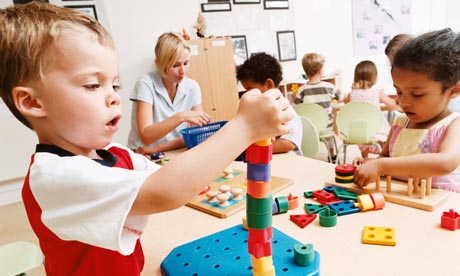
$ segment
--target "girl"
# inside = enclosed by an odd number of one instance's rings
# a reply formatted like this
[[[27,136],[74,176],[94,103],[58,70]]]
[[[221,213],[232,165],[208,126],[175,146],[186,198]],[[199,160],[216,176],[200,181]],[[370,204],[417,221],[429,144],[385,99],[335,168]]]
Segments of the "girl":
[[[395,55],[392,71],[392,77],[403,113],[396,118],[379,158],[374,160],[358,158],[354,160],[354,164],[360,164],[355,173],[354,182],[360,186],[364,186],[373,181],[378,176],[382,174],[394,176],[421,177],[433,177],[433,187],[451,191],[460,192],[460,144],[458,140],[460,133],[460,123],[459,114],[451,112],[448,108],[449,101],[460,94],[460,35],[449,29],[444,29],[427,33],[413,39],[401,47]]]
[[[352,91],[345,97],[344,101],[345,103],[357,101],[364,102],[368,102],[373,104],[380,108],[380,104],[383,103],[388,110],[392,110],[396,105],[395,101],[385,94],[382,90],[375,87],[377,80],[377,69],[375,64],[372,61],[366,60],[357,64],[355,68],[354,82],[352,86]],[[377,141],[381,149],[386,140],[390,127],[388,121],[384,118],[382,128],[371,137]],[[375,146],[363,145],[359,146],[363,158],[367,158],[369,153],[379,154],[379,150]]]
[[[190,61],[190,48],[182,36],[168,31],[159,37],[155,49],[156,60],[155,58],[156,70],[141,76],[130,98],[133,102],[131,121],[131,129],[128,140],[128,148],[136,149],[141,153],[149,154],[186,147],[180,130],[188,126],[188,124],[201,126],[210,123],[210,116],[203,111],[201,105],[201,90],[196,81],[187,78],[186,74],[188,70]]]

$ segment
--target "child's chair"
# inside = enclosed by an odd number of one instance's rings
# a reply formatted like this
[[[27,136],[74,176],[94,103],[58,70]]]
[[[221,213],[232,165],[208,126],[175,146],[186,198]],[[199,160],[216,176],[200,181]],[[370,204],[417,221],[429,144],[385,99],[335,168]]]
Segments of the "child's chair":
[[[336,123],[343,143],[339,148],[337,155],[337,164],[341,163],[340,162],[339,154],[343,146],[343,163],[347,162],[346,161],[347,146],[352,145],[376,145],[380,152],[381,149],[377,141],[370,138],[382,127],[383,121],[383,117],[381,113],[380,108],[370,103],[364,102],[351,102],[344,105],[337,114]]]
[[[303,131],[301,147],[304,156],[312,158],[313,158],[317,155],[319,148],[319,136],[316,128],[310,119],[306,118],[307,117],[300,116],[300,117],[302,124],[302,129]]]
[[[335,136],[333,130],[327,129],[329,122],[329,117],[327,112],[324,108],[317,104],[313,103],[302,103],[294,106],[294,109],[299,116],[303,116],[311,120],[315,126],[318,132],[319,136],[319,140],[326,146],[326,150],[328,157],[329,162],[332,162],[333,159],[330,152],[327,140],[330,138],[333,139],[336,154],[338,149]]]
[[[0,275],[4,276],[8,276],[21,275],[27,271],[31,270],[38,267],[43,264],[44,257],[39,247],[32,243],[24,241],[16,241],[18,242],[13,242],[0,246]]]

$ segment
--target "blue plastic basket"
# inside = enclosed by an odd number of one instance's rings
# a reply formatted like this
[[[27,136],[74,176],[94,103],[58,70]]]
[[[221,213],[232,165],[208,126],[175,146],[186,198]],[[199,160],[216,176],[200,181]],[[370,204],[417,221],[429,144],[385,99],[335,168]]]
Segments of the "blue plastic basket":
[[[204,126],[196,126],[184,129],[180,131],[184,139],[186,147],[189,149],[201,143],[210,137],[216,132],[223,126],[228,122],[226,121],[218,121],[220,122],[216,122],[208,124]]]

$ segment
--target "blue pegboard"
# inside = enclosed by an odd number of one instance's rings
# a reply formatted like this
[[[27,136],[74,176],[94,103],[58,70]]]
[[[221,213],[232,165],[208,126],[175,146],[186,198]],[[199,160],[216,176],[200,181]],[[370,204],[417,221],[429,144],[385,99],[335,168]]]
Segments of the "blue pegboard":
[[[177,247],[171,251],[161,264],[162,274],[169,276],[204,276],[213,275],[252,276],[252,268],[247,247],[248,232],[240,224],[230,228]],[[294,246],[300,242],[283,233],[275,228],[272,228],[273,232],[272,244],[273,260],[276,275],[294,275],[299,276],[306,275],[319,275],[320,254],[315,250],[314,263],[307,267],[301,267],[295,264],[294,259]]]

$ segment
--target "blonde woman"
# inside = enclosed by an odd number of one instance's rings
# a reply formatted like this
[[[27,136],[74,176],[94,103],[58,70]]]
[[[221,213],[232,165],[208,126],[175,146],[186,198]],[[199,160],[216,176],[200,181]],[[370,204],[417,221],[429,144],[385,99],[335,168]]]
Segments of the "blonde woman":
[[[140,77],[130,98],[133,102],[131,122],[131,129],[128,140],[128,147],[141,153],[148,154],[186,147],[184,141],[179,131],[191,125],[204,125],[210,123],[210,116],[203,111],[201,105],[201,91],[197,82],[187,77],[190,60],[190,48],[181,35],[167,31],[159,37],[155,47],[155,70],[144,74]]]

